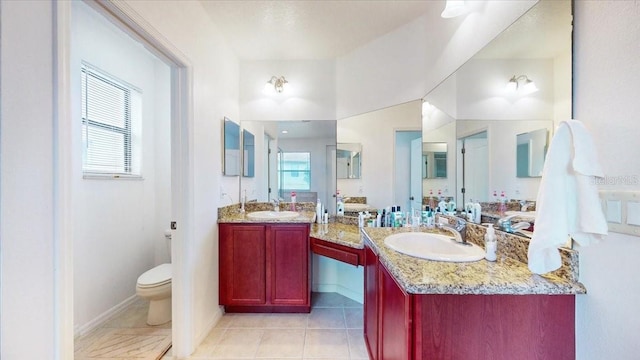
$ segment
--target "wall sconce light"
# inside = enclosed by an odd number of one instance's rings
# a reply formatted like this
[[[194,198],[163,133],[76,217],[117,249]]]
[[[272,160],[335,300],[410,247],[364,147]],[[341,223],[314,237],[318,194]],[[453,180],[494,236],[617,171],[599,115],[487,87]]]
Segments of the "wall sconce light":
[[[509,81],[506,86],[506,90],[510,92],[514,92],[519,91],[524,95],[533,93],[539,90],[533,81],[529,79],[526,75],[522,75],[516,76],[514,75]]]
[[[285,78],[284,76],[276,77],[277,76],[272,76],[270,80],[265,84],[265,92],[269,92],[269,93],[274,91],[278,93],[282,93],[284,90],[285,86],[288,82]]]
[[[446,0],[445,8],[441,14],[441,18],[451,18],[459,16],[465,14],[468,10],[465,4],[465,0]]]

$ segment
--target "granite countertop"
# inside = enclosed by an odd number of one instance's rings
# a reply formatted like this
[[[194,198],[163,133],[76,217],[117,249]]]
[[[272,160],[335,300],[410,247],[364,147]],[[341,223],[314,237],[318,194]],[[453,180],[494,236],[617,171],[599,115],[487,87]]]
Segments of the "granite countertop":
[[[315,220],[315,204],[311,203],[281,203],[280,208],[281,211],[289,210],[292,206],[299,213],[298,217],[285,219],[252,219],[247,217],[247,214],[257,211],[273,211],[275,207],[270,203],[255,203],[246,203],[244,212],[240,210],[240,206],[236,204],[224,207],[218,209],[218,223],[313,223]]]
[[[298,217],[293,218],[281,219],[251,219],[246,216],[250,212],[240,212],[228,214],[218,219],[218,223],[313,223],[315,220],[315,212],[305,211],[298,211],[299,214]]]
[[[498,294],[511,294],[515,295],[534,294],[586,294],[586,289],[581,283],[569,280],[552,273],[543,275],[532,274],[526,264],[522,262],[503,255],[494,263],[483,259],[475,262],[458,263],[433,261],[421,259],[399,253],[385,246],[384,240],[387,236],[399,232],[428,230],[424,229],[402,228],[364,228],[363,233],[382,262],[406,292],[414,294],[477,294],[481,295]]]
[[[311,228],[310,237],[357,249],[364,249],[364,244],[358,226],[354,225],[349,225],[336,222],[325,224],[312,224]]]

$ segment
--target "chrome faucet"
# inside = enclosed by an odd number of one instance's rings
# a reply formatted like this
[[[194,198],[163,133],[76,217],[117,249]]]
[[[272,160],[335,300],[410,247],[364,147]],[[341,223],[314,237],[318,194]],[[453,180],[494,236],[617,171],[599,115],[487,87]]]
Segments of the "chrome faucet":
[[[439,228],[447,230],[453,234],[455,241],[463,245],[468,245],[466,246],[472,245],[466,241],[466,223],[463,219],[457,218],[455,226],[440,223],[436,225]]]
[[[280,205],[281,199],[272,198],[272,202],[274,205],[274,211],[278,212],[280,209]]]
[[[502,218],[498,220],[498,228],[503,231],[510,233],[513,233],[517,231],[529,228],[531,224],[528,222],[519,222],[515,224],[512,224],[511,219],[517,216],[517,214],[513,214]]]

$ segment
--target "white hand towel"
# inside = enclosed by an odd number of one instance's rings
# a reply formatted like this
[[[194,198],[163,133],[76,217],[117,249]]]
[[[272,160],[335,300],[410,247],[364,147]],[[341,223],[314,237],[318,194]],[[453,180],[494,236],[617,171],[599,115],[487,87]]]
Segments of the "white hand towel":
[[[528,267],[534,273],[542,274],[558,269],[561,265],[561,258],[557,248],[565,244],[570,236],[582,246],[599,241],[608,231],[606,220],[603,214],[594,177],[602,177],[603,173],[598,162],[592,138],[582,123],[575,120],[568,120],[560,123],[552,140],[546,157],[540,186],[538,191],[536,209],[537,215],[533,234],[528,251]]]

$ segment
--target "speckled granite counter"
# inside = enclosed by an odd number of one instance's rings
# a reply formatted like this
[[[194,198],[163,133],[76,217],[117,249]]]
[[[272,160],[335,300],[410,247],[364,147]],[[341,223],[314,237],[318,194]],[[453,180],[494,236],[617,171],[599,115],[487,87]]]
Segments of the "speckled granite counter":
[[[364,244],[359,229],[357,225],[351,225],[334,222],[326,224],[312,224],[310,236],[322,240],[353,248],[358,249],[364,249]]]
[[[299,213],[299,217],[284,219],[251,219],[247,217],[247,214],[256,211],[269,211],[274,210],[274,206],[269,203],[247,203],[245,206],[245,211],[241,213],[239,205],[235,204],[218,209],[218,223],[313,223],[315,220],[315,204],[311,203],[295,203],[295,210]],[[282,203],[280,207],[281,210],[290,210],[290,203]]]
[[[405,255],[390,249],[384,245],[384,239],[393,233],[419,230],[408,228],[391,229],[387,228],[364,228],[363,233],[383,263],[406,292],[416,294],[512,294],[516,295],[531,294],[583,294],[587,291],[582,284],[554,274],[537,275],[530,272],[525,263],[500,254],[497,262],[490,262],[483,259],[476,262],[458,263],[442,262],[425,260]]]

